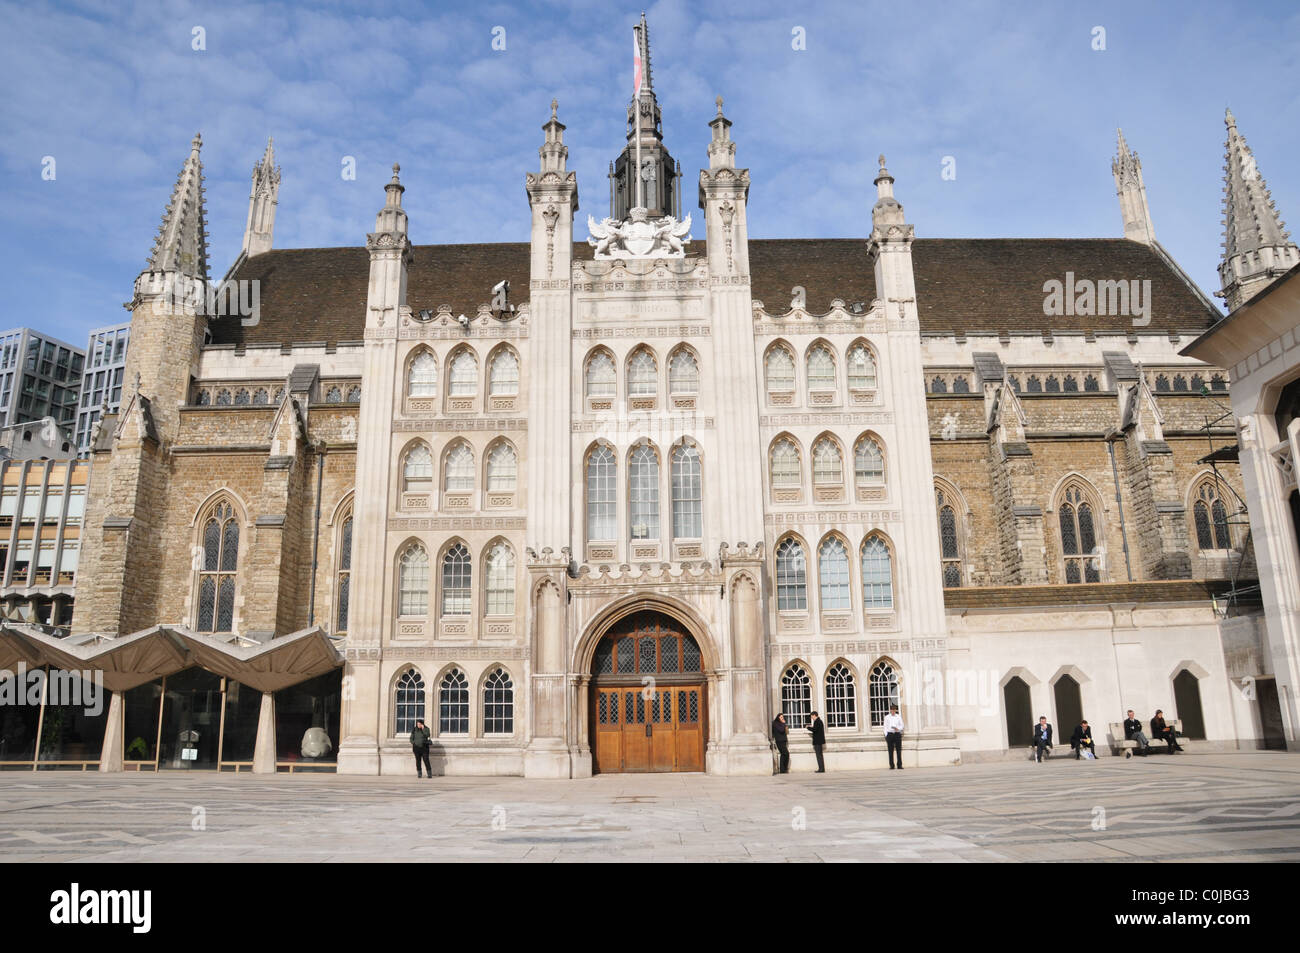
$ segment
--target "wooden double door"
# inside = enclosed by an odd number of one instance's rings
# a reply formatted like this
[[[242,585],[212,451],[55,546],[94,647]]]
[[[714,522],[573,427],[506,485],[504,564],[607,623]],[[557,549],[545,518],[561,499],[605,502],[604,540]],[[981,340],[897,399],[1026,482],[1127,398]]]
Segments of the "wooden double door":
[[[592,691],[593,768],[597,773],[699,771],[704,770],[705,710],[705,684],[595,687]]]

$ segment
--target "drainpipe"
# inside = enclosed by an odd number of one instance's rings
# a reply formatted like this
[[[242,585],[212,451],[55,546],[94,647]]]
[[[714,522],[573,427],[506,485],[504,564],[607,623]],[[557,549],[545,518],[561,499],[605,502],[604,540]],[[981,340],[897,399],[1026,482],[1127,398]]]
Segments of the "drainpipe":
[[[310,589],[309,598],[309,628],[314,625],[315,611],[315,599],[319,542],[319,532],[321,513],[321,494],[323,479],[323,468],[324,456],[323,447],[317,449],[317,481],[314,522]]]
[[[1103,439],[1106,441],[1111,463],[1115,489],[1115,498],[1119,515],[1122,543],[1128,581],[1132,582],[1133,578],[1122,503],[1114,446],[1115,440],[1120,439],[1120,434],[1113,429],[1107,432]]]

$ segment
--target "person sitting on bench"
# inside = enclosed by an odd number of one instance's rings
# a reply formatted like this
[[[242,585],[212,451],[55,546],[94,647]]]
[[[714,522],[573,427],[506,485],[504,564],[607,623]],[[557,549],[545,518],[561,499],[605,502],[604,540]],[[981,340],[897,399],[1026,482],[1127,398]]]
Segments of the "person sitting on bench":
[[[1074,730],[1071,740],[1071,747],[1076,751],[1076,759],[1080,759],[1086,751],[1089,758],[1095,759],[1095,747],[1088,722],[1084,719]]]
[[[1172,755],[1176,751],[1184,750],[1176,741],[1177,733],[1174,727],[1166,724],[1162,710],[1157,710],[1150,723],[1153,740],[1165,740],[1168,746],[1168,753]]]
[[[1150,744],[1145,735],[1141,730],[1141,721],[1135,718],[1134,710],[1128,710],[1127,717],[1123,723],[1125,739],[1135,741],[1139,746],[1139,754],[1145,754],[1149,753]]]

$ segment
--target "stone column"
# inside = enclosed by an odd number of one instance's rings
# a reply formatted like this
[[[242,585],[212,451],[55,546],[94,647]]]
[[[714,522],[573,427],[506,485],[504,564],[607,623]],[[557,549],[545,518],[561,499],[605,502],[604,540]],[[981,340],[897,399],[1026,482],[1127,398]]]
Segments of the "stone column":
[[[261,702],[253,759],[252,773],[276,774],[276,736],[274,696],[272,692],[263,692]]]
[[[124,693],[120,691],[112,691],[110,699],[99,769],[102,773],[124,772],[124,722],[125,706]]]

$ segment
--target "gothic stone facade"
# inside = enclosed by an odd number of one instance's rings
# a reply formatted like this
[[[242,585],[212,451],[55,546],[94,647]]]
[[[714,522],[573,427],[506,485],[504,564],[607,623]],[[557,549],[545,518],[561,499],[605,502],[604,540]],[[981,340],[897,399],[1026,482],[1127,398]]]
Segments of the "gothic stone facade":
[[[570,778],[633,767],[628,748],[597,751],[609,707],[651,738],[665,720],[685,747],[654,763],[731,775],[773,771],[768,725],[778,710],[790,713],[796,771],[812,764],[802,721],[810,707],[826,716],[831,768],[884,766],[880,717],[890,701],[902,702],[908,764],[941,764],[1007,753],[1041,711],[1066,735],[1080,713],[1099,726],[1160,708],[1200,727],[1207,745],[1254,748],[1264,736],[1244,680],[1267,675],[1258,616],[1222,620],[1212,595],[1254,574],[1236,465],[1200,462],[1235,439],[1211,401],[1228,387],[1228,373],[1178,354],[1217,314],[1153,238],[1140,173],[1121,138],[1116,175],[1128,238],[1073,240],[916,239],[881,158],[870,236],[861,240],[750,240],[746,222],[751,187],[720,105],[698,191],[702,237],[675,253],[600,259],[573,231],[579,196],[556,115],[545,125],[540,171],[526,175],[530,236],[524,244],[411,246],[397,167],[365,248],[273,250],[270,239],[280,175],[270,150],[255,170],[249,233],[230,277],[260,283],[260,320],[192,315],[163,296],[169,278],[207,279],[199,143],[195,141],[149,268],[136,282],[124,406],[97,434],[74,631],[113,637],[165,622],[255,643],[317,625],[335,636],[346,657],[338,770],[351,773],[410,773],[410,719],[427,714],[439,771]],[[1145,288],[1147,319],[1044,310],[1046,283],[1079,279]],[[659,659],[611,654],[609,638],[647,629],[673,633]],[[203,535],[213,518],[239,527],[238,542],[219,553]],[[694,691],[689,708],[636,678],[641,672]],[[610,674],[639,689],[595,700]],[[657,143],[657,109],[649,92],[647,147]]]

